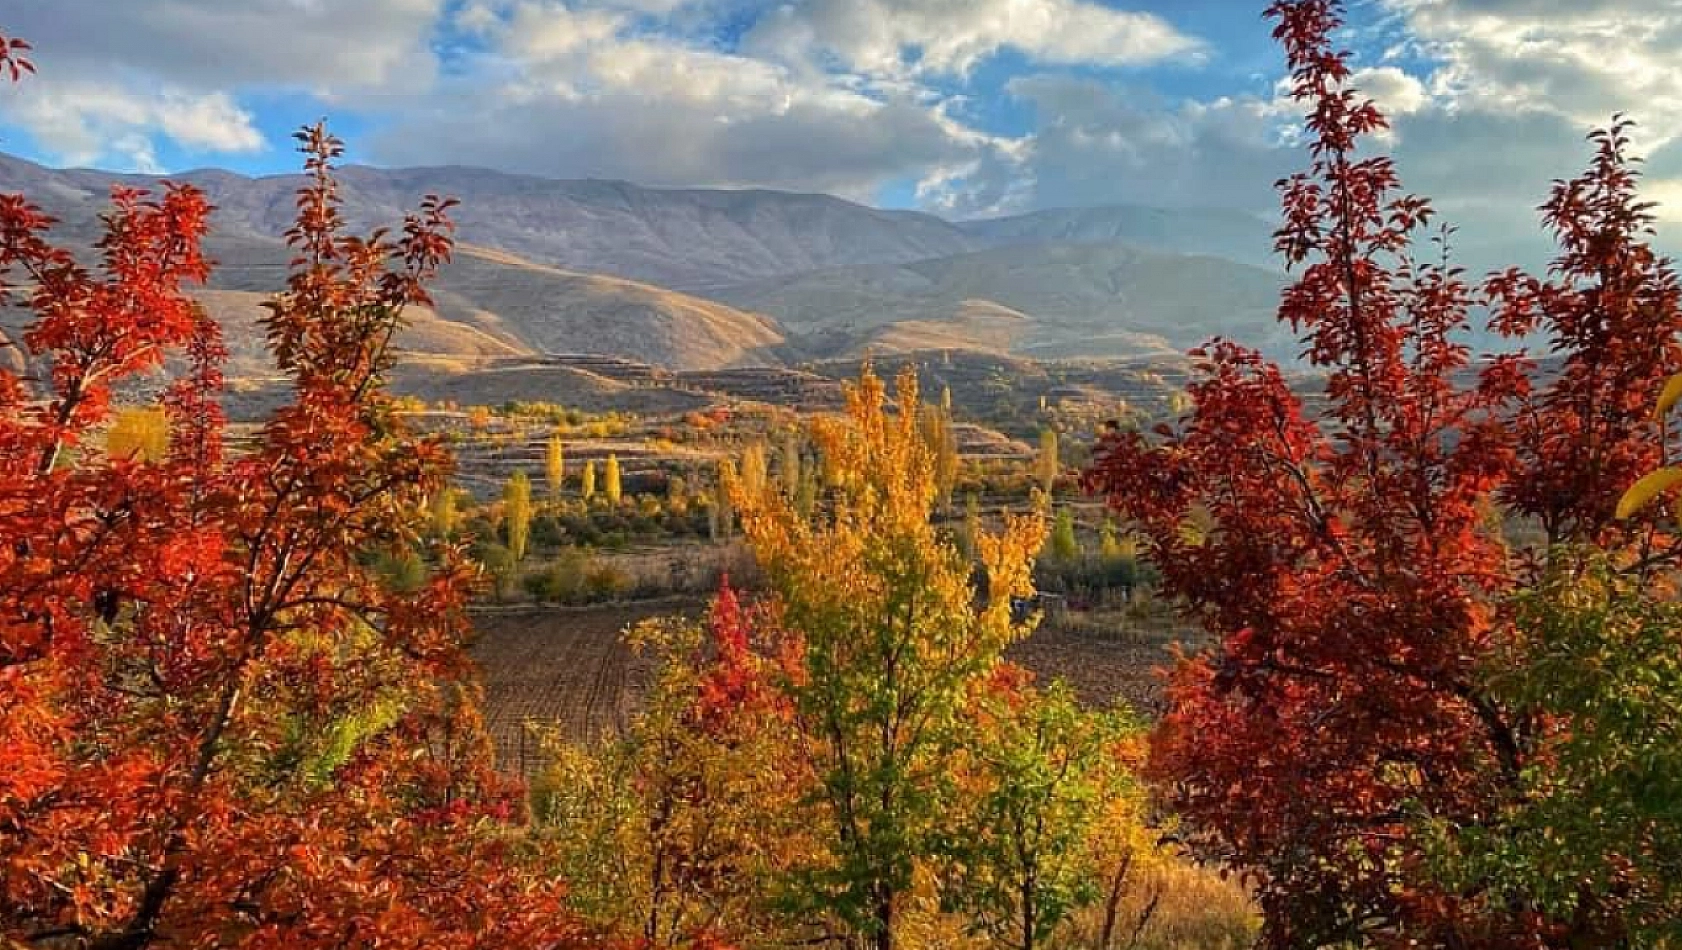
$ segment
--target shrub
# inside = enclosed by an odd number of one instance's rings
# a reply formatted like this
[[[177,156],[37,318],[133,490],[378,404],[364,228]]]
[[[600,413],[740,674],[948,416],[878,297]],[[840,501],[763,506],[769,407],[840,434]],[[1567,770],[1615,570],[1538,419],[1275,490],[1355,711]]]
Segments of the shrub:
[[[584,578],[584,589],[591,600],[611,600],[625,595],[635,589],[635,582],[627,573],[613,565],[604,563],[591,566],[586,572]]]
[[[588,573],[591,569],[587,554],[575,547],[562,548],[553,561],[540,570],[529,573],[522,579],[522,585],[528,594],[538,600],[559,603],[574,603],[582,601],[586,592]]]

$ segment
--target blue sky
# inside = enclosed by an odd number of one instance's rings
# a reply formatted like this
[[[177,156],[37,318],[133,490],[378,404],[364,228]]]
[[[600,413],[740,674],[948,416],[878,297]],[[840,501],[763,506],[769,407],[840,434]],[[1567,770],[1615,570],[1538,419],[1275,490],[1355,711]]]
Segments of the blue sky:
[[[825,192],[860,201],[961,217],[1108,203],[1229,206],[1264,212],[1272,205],[1271,181],[1301,164],[1287,144],[1297,108],[1278,94],[1282,66],[1257,2],[1230,0],[9,0],[0,28],[35,42],[41,78],[0,95],[0,148],[43,163],[165,173],[212,165],[252,174],[291,171],[290,130],[324,115],[348,142],[352,160],[388,166],[467,164],[541,176],[622,178],[654,186],[759,187]],[[1667,218],[1682,218],[1682,82],[1682,0],[1351,0],[1345,38],[1361,68],[1356,81],[1394,117],[1393,149],[1409,186],[1435,197],[1478,241],[1494,246],[1535,232],[1533,210],[1552,179],[1571,174],[1587,160],[1582,134],[1618,110],[1642,120],[1638,146],[1654,157],[1649,188]]]

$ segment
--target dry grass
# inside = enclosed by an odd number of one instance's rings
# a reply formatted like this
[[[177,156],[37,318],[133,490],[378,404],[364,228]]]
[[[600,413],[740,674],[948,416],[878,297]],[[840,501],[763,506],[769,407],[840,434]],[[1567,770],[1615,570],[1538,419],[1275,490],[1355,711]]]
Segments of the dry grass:
[[[1050,950],[1242,950],[1252,945],[1260,924],[1258,909],[1244,886],[1209,869],[1177,861],[1142,871],[1117,904],[1108,944],[1102,940],[1107,909],[1102,903],[1083,909],[1066,925],[1061,936],[1050,944]]]

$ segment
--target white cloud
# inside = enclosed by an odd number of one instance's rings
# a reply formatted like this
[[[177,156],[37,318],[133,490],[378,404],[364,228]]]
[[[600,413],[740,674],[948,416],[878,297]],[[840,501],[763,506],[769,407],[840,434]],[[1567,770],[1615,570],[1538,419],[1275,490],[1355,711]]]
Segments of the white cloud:
[[[210,155],[249,151],[263,146],[246,103],[253,94],[310,95],[336,112],[360,112],[378,120],[373,138],[357,145],[375,160],[399,164],[471,163],[561,177],[621,177],[652,184],[780,187],[871,199],[886,182],[917,182],[929,202],[950,208],[1006,206],[1031,199],[1022,171],[1042,153],[1031,139],[990,135],[963,106],[969,73],[980,63],[1008,48],[1047,69],[1075,65],[1111,69],[1171,61],[1200,62],[1210,51],[1161,17],[1094,0],[786,0],[421,0],[20,0],[22,11],[7,13],[7,30],[34,40],[46,74],[15,119],[60,160],[153,167],[162,148]]]
[[[152,93],[137,92],[113,83],[62,81],[48,78],[22,89],[10,89],[1,94],[12,119],[28,131],[40,145],[71,164],[114,163],[129,171],[159,172],[154,135],[160,135],[189,150],[226,153],[258,151],[267,144],[254,123],[254,117],[223,93],[195,94],[175,90]]]
[[[198,91],[218,91],[251,84],[350,92],[412,88],[429,84],[437,64],[427,42],[445,7],[445,0],[16,0],[6,5],[6,30],[31,39],[44,72],[86,77],[119,66],[144,73],[166,83]]]
[[[1431,96],[1424,83],[1418,78],[1393,65],[1358,69],[1351,75],[1350,82],[1372,100],[1388,116],[1392,118],[1414,114],[1424,109],[1431,104]]]
[[[1682,5],[1666,0],[1390,0],[1404,11],[1406,23],[1421,51],[1438,62],[1432,81],[1453,91],[1463,108],[1546,111],[1585,123],[1605,122],[1612,108],[1640,108],[1652,126],[1651,141],[1664,141],[1682,121],[1682,59],[1675,54],[1682,36]]]
[[[186,153],[210,156],[258,151],[266,146],[251,108],[240,101],[245,92],[312,93],[323,101],[342,105],[362,96],[390,96],[395,92],[422,92],[432,84],[437,62],[427,43],[446,0],[14,0],[3,14],[7,33],[31,40],[40,75],[9,100],[8,119],[27,130],[40,149],[58,161],[78,164],[101,162],[139,171],[156,171],[158,151],[166,144]]]
[[[1464,229],[1464,240],[1496,247],[1530,247],[1539,255],[1541,238],[1534,207],[1545,198],[1552,179],[1577,175],[1587,164],[1590,152],[1582,136],[1622,111],[1640,122],[1634,137],[1636,152],[1661,152],[1682,132],[1682,4],[1672,0],[1383,0],[1406,33],[1405,51],[1427,63],[1414,77],[1389,67],[1365,71],[1364,83],[1393,118],[1398,167],[1408,187],[1435,198],[1440,209]],[[1656,165],[1643,190],[1672,206],[1682,193],[1682,166],[1670,171]],[[1678,221],[1675,211],[1660,211]],[[1661,229],[1661,239],[1676,237]]]
[[[1207,53],[1202,43],[1153,14],[1120,10],[1085,0],[811,0],[782,6],[758,22],[745,41],[750,50],[792,61],[836,58],[845,68],[872,75],[890,76],[923,73],[963,74],[1001,49],[1012,48],[1041,63],[1134,66],[1175,58],[1198,61]]]
[[[868,200],[885,181],[923,177],[933,168],[963,166],[993,147],[991,138],[950,117],[947,98],[915,82],[826,69],[728,50],[671,32],[652,32],[628,4],[646,6],[649,0],[613,0],[605,5],[579,6],[552,0],[482,0],[463,14],[487,46],[483,68],[445,84],[424,109],[402,116],[371,143],[376,158],[398,164],[454,162],[564,177],[623,178],[654,185],[758,187],[817,190]]]
[[[1019,77],[1007,85],[1010,96],[1032,107],[1038,120],[1033,135],[991,155],[967,175],[930,182],[926,190],[931,201],[954,214],[987,214],[1035,208],[1115,204],[1163,206],[1225,206],[1263,212],[1273,205],[1272,181],[1293,168],[1297,157],[1278,147],[1281,117],[1274,102],[1251,97],[1224,98],[1208,102],[1167,100],[1148,91],[1081,77],[1044,74]]]
[[[618,11],[606,10],[575,11],[554,0],[544,2],[521,2],[514,7],[506,23],[500,23],[490,28],[502,35],[506,52],[521,59],[539,62],[553,61],[567,56],[585,47],[615,38],[625,26],[626,16]]]

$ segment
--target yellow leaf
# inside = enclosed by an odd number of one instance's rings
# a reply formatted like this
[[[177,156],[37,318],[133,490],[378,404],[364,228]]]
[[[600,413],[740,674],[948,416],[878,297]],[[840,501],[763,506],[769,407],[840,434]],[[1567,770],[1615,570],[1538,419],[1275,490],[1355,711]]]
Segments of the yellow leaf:
[[[1682,397],[1682,373],[1678,373],[1668,380],[1658,399],[1655,410],[1655,418],[1661,420],[1665,415]]]
[[[1656,496],[1682,481],[1682,468],[1667,466],[1649,474],[1640,479],[1626,491],[1619,501],[1616,511],[1616,518],[1626,519]]]

